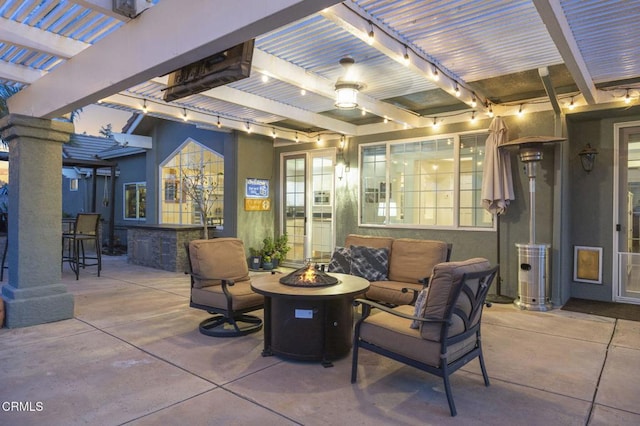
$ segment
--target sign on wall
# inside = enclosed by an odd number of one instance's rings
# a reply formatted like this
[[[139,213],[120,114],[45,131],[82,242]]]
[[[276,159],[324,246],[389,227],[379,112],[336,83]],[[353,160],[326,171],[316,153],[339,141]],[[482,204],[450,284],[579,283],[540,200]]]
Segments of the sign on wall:
[[[248,198],[269,198],[269,179],[246,178],[245,195]]]
[[[270,211],[270,199],[245,198],[245,211]]]

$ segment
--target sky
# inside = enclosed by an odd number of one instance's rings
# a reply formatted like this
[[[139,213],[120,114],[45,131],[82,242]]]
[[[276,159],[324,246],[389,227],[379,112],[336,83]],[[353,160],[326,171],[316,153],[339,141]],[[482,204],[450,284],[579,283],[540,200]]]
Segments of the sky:
[[[86,133],[87,135],[100,136],[100,129],[110,123],[112,126],[112,131],[116,133],[120,133],[127,120],[131,117],[132,113],[98,105],[90,105],[83,108],[78,117],[74,122],[75,128],[75,133],[82,134]]]

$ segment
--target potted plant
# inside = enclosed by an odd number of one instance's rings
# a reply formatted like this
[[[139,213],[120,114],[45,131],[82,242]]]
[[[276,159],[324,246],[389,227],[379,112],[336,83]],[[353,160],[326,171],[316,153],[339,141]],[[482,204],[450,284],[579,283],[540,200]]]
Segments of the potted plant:
[[[262,251],[254,248],[250,248],[249,268],[254,270],[258,270],[260,268],[262,260]]]
[[[272,260],[272,257],[269,255],[264,255],[262,258],[262,268],[265,270],[272,270],[274,267]]]
[[[286,258],[287,253],[289,252],[291,248],[288,244],[288,236],[286,232],[285,232],[274,240],[274,251],[273,255],[274,259],[278,261],[278,263]]]

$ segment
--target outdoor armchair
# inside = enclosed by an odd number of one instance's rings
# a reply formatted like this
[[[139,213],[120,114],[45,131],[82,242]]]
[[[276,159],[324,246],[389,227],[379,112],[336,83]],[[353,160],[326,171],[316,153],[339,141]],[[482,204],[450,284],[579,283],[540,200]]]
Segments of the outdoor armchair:
[[[201,333],[211,336],[222,337],[229,337],[240,336],[259,331],[263,325],[262,319],[256,316],[245,313],[262,309],[264,304],[264,297],[251,289],[251,284],[243,242],[236,238],[216,238],[208,240],[194,240],[185,245],[189,262],[189,273],[191,277],[191,291],[190,306],[207,311],[215,316],[201,322],[199,328]]]
[[[442,263],[435,266],[429,285],[418,298],[415,306],[405,305],[392,308],[364,299],[355,299],[354,304],[362,304],[363,316],[356,324],[354,335],[351,383],[357,380],[359,348],[366,349],[443,378],[451,415],[457,415],[449,380],[451,374],[475,358],[479,359],[485,386],[490,386],[484,362],[480,334],[481,318],[488,290],[497,272],[497,267],[491,267],[487,259],[475,258],[466,261]]]

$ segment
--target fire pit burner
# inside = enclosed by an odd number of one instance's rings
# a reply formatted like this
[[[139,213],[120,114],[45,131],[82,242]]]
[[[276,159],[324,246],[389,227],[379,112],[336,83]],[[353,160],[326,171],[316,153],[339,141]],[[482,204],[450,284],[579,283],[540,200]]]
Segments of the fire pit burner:
[[[316,266],[310,262],[304,267],[297,270],[279,279],[280,283],[285,285],[299,287],[316,287],[329,286],[337,284],[339,280],[316,268]]]

